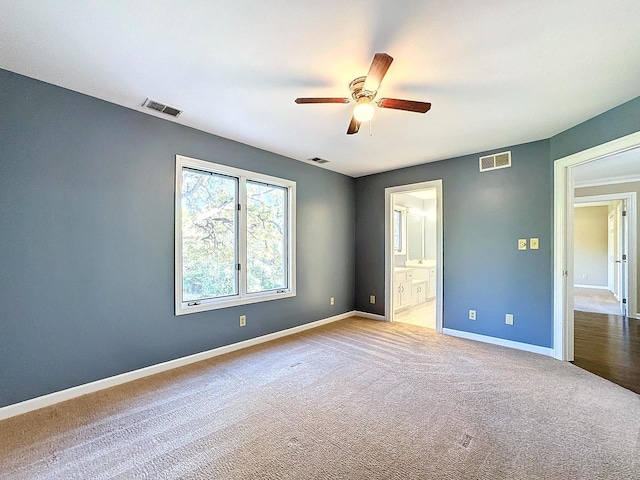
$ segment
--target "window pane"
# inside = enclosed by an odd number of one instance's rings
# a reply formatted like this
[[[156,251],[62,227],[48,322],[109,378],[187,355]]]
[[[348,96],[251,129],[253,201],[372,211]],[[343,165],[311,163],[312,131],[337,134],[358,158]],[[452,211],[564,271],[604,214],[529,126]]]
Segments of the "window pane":
[[[183,169],[182,210],[183,302],[238,294],[236,265],[237,225],[236,213],[238,181],[234,178],[187,169]]]
[[[286,222],[287,214],[287,189],[262,183],[246,181],[247,201],[247,292],[254,293],[287,287],[287,265],[286,261],[287,253],[287,226]]]
[[[402,229],[401,220],[402,216],[400,211],[394,209],[394,250],[399,253],[402,249]]]

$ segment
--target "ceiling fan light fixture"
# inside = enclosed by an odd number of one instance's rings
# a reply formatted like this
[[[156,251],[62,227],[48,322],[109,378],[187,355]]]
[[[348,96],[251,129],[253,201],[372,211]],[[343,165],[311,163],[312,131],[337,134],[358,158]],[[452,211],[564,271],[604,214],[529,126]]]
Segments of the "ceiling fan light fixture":
[[[347,135],[358,133],[361,123],[370,122],[374,116],[375,110],[373,103],[383,79],[393,60],[387,53],[376,53],[366,76],[357,77],[350,82],[349,87],[351,98],[317,97],[300,97],[295,99],[296,104],[319,104],[356,102],[347,131]],[[418,101],[389,98],[383,98],[375,102],[379,108],[400,110],[419,113],[426,113],[431,107],[431,103]],[[371,122],[369,130],[371,136]]]
[[[362,102],[364,103],[359,103],[354,107],[353,114],[356,119],[361,123],[369,121],[373,118],[375,111],[373,105],[370,103],[366,103]]]

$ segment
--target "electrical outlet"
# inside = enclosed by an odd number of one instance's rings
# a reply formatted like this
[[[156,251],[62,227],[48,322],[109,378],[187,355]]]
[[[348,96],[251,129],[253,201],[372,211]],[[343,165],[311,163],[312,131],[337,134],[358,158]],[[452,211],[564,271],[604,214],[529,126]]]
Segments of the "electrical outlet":
[[[518,239],[518,250],[527,250],[527,239]]]
[[[375,304],[375,295],[371,295],[370,298],[370,302],[371,304]]]
[[[506,314],[505,317],[505,323],[508,325],[513,325],[514,323],[514,315],[512,314]]]
[[[588,278],[588,274],[583,274],[582,277],[583,280],[587,280]]]
[[[330,305],[334,305],[335,301],[335,298],[334,297],[330,297]]]
[[[530,238],[530,249],[535,250],[539,249],[539,239],[537,238]]]
[[[239,323],[240,327],[244,327],[246,324],[246,315],[241,315],[239,318]]]
[[[469,319],[472,320],[476,320],[476,310],[469,310]]]

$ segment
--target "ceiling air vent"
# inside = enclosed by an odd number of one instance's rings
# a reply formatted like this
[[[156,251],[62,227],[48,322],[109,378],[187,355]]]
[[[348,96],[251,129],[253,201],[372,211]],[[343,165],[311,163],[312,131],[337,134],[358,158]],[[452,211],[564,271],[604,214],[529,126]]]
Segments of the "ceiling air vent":
[[[508,152],[504,152],[491,155],[485,156],[479,158],[479,168],[481,172],[504,168],[511,167],[511,151],[506,151]]]
[[[177,109],[173,107],[151,100],[147,98],[143,104],[143,106],[170,115],[174,117],[178,117],[182,112],[182,110]]]
[[[310,158],[309,161],[319,164],[322,164],[329,163],[329,161],[324,159],[322,159],[318,157],[313,157],[315,158]]]

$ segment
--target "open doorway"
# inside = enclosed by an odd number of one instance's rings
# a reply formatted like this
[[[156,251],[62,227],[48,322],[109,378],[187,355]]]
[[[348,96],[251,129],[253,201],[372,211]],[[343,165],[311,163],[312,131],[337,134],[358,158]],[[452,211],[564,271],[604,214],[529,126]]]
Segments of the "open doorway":
[[[442,332],[442,219],[441,180],[386,189],[386,276],[386,320],[412,324]]]
[[[574,277],[575,271],[573,246],[574,236],[574,199],[578,196],[584,197],[627,192],[635,189],[628,184],[640,184],[640,132],[638,132],[558,160],[554,163],[554,215],[555,219],[554,250],[554,357],[564,360],[574,361]],[[639,316],[637,302],[639,281],[636,255],[638,238],[635,234],[637,221],[636,193],[630,199],[627,218],[629,235],[628,250],[627,317],[636,320]],[[583,172],[591,178],[591,186],[579,185]],[[590,168],[580,169],[583,165]]]
[[[573,217],[574,295],[574,310],[593,313],[628,316],[629,299],[628,280],[629,252],[628,214],[635,215],[630,209],[634,204],[635,192],[594,196],[585,196],[579,192],[586,189],[576,188]]]
[[[636,259],[629,256],[628,249],[629,242],[635,242],[635,231],[628,228],[628,218],[637,216],[634,210],[636,191],[616,195],[580,196],[580,189],[576,187],[573,219],[574,245],[574,277],[573,301],[574,365],[618,384],[640,394],[640,324],[640,320],[629,316],[634,310],[634,292],[628,289],[628,266],[637,267]]]

